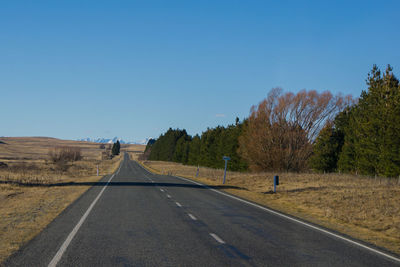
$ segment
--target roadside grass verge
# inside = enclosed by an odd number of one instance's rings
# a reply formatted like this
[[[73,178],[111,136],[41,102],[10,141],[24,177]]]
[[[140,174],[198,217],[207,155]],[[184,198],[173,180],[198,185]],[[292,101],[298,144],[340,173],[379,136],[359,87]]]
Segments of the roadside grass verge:
[[[280,184],[277,188],[277,193],[273,194],[273,177],[276,173],[253,173],[227,172],[226,188],[222,190],[240,197],[323,226],[386,249],[400,255],[400,179],[377,178],[335,174],[295,173],[279,173],[280,179]],[[193,166],[186,166],[178,163],[155,161],[145,161],[140,163],[151,171],[160,174],[181,176],[210,185],[222,185],[223,170],[199,167],[199,177],[196,177],[197,167]]]

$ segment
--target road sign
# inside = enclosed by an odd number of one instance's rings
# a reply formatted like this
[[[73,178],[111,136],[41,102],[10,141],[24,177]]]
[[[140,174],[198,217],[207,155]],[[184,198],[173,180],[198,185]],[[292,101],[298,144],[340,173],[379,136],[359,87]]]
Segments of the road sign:
[[[224,156],[223,155],[223,159],[225,162],[225,168],[224,173],[223,184],[225,184],[226,177],[227,165],[228,160],[230,160],[230,157]]]

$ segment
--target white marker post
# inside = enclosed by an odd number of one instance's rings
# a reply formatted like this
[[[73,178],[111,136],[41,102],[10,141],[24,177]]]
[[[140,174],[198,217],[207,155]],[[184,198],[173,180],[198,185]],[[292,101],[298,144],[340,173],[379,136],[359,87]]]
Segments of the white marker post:
[[[225,184],[226,177],[227,165],[227,164],[230,159],[230,157],[224,156],[223,155],[223,159],[225,162],[225,168],[224,173],[223,184]]]
[[[99,176],[99,165],[97,165],[97,176]]]

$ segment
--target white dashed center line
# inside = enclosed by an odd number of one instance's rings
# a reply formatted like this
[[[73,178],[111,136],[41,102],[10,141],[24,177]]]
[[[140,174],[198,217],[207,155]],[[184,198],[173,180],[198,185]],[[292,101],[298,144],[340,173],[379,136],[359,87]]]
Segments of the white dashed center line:
[[[222,244],[225,244],[225,242],[215,234],[214,233],[210,233],[211,236],[218,242]]]
[[[197,218],[191,214],[189,212],[188,215],[192,220],[197,220]]]
[[[164,190],[162,189],[159,190],[162,192],[164,192]]]
[[[171,197],[168,193],[167,196],[166,194],[167,198],[171,198]]]
[[[178,207],[182,207],[182,206],[179,202],[175,202]]]

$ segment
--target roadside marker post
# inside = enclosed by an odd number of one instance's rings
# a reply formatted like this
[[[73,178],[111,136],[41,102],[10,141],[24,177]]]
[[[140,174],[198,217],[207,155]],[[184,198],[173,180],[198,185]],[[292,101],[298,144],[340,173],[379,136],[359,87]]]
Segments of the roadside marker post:
[[[274,176],[274,193],[276,193],[276,186],[279,185],[279,176],[275,175],[277,176]]]
[[[97,176],[99,176],[99,165],[97,165]]]
[[[230,159],[230,157],[224,156],[223,155],[223,159],[225,162],[225,168],[224,173],[223,184],[225,184],[226,178],[227,164]]]

